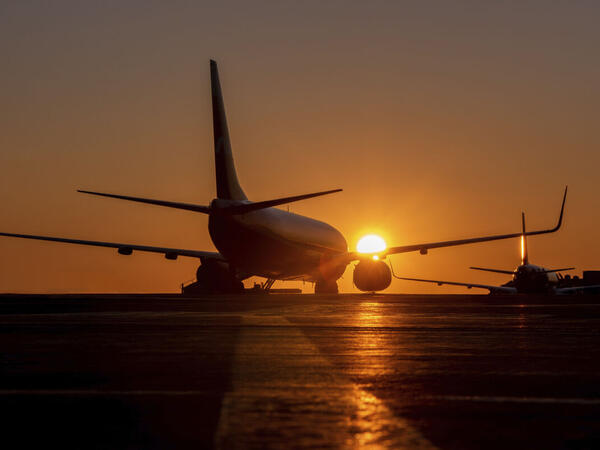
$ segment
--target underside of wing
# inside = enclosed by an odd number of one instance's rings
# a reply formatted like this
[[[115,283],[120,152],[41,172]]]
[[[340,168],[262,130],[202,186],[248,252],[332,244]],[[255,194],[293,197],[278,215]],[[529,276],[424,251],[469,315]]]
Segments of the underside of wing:
[[[511,287],[499,286],[488,285],[473,283],[468,283],[447,281],[435,280],[413,278],[401,277],[396,276],[395,278],[403,280],[412,281],[432,283],[436,284],[440,286],[444,285],[448,285],[463,286],[469,289],[474,287],[477,288],[486,289],[490,291],[490,293],[498,293],[513,294],[517,293],[516,289]]]
[[[165,258],[173,260],[179,256],[192,257],[202,259],[217,259],[224,260],[223,256],[217,252],[212,252],[151,246],[118,243],[76,239],[56,237],[33,235],[9,233],[0,233],[1,236],[38,240],[65,243],[101,247],[116,248],[120,254],[129,255],[134,251],[139,251],[164,254]]]
[[[511,234],[496,235],[471,238],[447,241],[435,242],[402,246],[392,247],[383,252],[382,256],[394,254],[418,251],[422,254],[427,254],[430,249],[465,245],[470,244],[517,238],[521,237],[523,233],[509,233]],[[556,231],[554,228],[549,230],[542,230],[527,233],[527,236],[540,234],[551,233]]]
[[[531,236],[552,233],[558,231],[562,224],[567,192],[567,188],[565,188],[563,199],[557,223],[554,227],[547,229],[525,232],[512,233],[486,236],[446,241],[425,243],[420,244],[392,247],[379,254],[380,258],[392,254],[402,253],[418,251],[425,255],[430,249],[463,245],[500,240],[515,238],[523,236]]]
[[[600,285],[590,285],[586,286],[581,286],[562,288],[556,288],[555,291],[556,294],[573,294],[582,293],[587,290],[594,291],[600,291]]]

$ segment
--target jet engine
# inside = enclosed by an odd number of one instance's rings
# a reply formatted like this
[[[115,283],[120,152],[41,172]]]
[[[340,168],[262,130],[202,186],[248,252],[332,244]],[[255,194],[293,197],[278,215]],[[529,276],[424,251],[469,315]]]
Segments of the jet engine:
[[[380,291],[386,289],[391,283],[391,272],[387,264],[382,261],[375,260],[371,261],[361,261],[356,266],[353,273],[353,281],[355,285],[359,290],[369,292]]]
[[[239,292],[243,291],[244,287],[242,282],[231,273],[229,266],[226,262],[209,259],[204,261],[198,268],[196,273],[197,281],[191,285],[187,290],[189,292],[225,293]]]

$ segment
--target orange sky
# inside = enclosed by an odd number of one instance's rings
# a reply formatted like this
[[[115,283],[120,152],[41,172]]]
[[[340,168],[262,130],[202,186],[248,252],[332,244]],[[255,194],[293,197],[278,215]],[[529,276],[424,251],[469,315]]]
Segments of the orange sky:
[[[95,4],[41,1],[0,5],[0,95],[0,173],[1,231],[49,235],[212,250],[204,215],[80,195],[74,189],[81,188],[205,204],[215,195],[208,65],[209,57],[219,62],[234,153],[241,182],[251,199],[258,200],[342,187],[345,192],[291,205],[292,211],[326,221],[343,232],[352,248],[363,233],[380,232],[391,246],[519,230],[521,209],[526,210],[529,229],[554,224],[564,184],[570,184],[564,229],[554,235],[530,239],[530,261],[547,267],[576,266],[578,270],[600,268],[599,251],[600,200],[597,196],[600,134],[600,62],[598,54],[600,7],[596,2],[451,2],[253,2],[220,2],[209,7],[193,2],[105,2]],[[156,255],[119,256],[111,250],[1,238],[0,243],[0,292],[141,292],[177,290],[180,283],[194,278],[197,261],[185,257],[173,262]],[[501,275],[468,271],[468,265],[512,268],[519,263],[519,244],[516,240],[391,257],[396,271],[407,276],[498,284],[508,280]],[[388,292],[461,292],[465,289],[394,281]],[[339,284],[344,292],[353,292],[351,267]]]

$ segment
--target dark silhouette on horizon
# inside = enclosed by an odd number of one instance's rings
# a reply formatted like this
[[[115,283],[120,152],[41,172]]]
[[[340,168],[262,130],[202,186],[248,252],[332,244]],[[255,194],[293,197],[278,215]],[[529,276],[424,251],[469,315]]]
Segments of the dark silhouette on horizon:
[[[471,269],[508,275],[512,275],[512,280],[500,286],[486,285],[482,284],[423,279],[416,278],[400,277],[393,274],[395,278],[402,280],[434,283],[441,286],[445,284],[473,288],[489,289],[490,294],[572,294],[586,291],[596,293],[600,287],[600,285],[586,285],[570,282],[579,277],[562,276],[560,272],[575,269],[573,267],[554,269],[549,269],[529,263],[525,221],[525,214],[522,212],[522,227],[523,231],[521,241],[521,263],[515,270],[507,270],[477,267],[470,267]],[[566,187],[563,202],[563,209],[567,191]]]
[[[237,177],[216,61],[210,60],[210,70],[214,141],[215,175],[217,196],[208,206],[83,190],[77,190],[81,193],[184,210],[209,215],[209,235],[218,252],[183,249],[12,233],[0,233],[3,236],[114,248],[122,255],[130,255],[135,251],[160,253],[170,260],[176,260],[179,256],[197,258],[201,263],[196,272],[196,281],[182,288],[184,293],[205,293],[240,292],[244,290],[243,280],[254,275],[268,279],[263,286],[267,292],[276,280],[303,280],[315,283],[315,293],[338,293],[337,281],[351,262],[358,262],[353,272],[354,285],[361,291],[381,291],[390,286],[392,278],[390,268],[384,260],[388,255],[417,251],[425,255],[430,249],[493,241],[555,232],[561,227],[564,205],[564,199],[557,225],[552,228],[524,233],[514,233],[392,247],[367,253],[349,251],[346,240],[338,230],[324,222],[275,208],[281,205],[341,191],[336,189],[257,202],[249,201]]]

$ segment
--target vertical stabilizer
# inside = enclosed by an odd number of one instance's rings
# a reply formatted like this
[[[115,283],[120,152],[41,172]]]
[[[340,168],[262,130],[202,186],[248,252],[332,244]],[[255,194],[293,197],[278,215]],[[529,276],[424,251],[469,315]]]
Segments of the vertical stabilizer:
[[[216,177],[217,191],[217,197],[221,199],[242,200],[248,200],[239,183],[234,164],[223,99],[216,62],[211,59],[210,64],[211,81],[213,125]]]
[[[521,265],[525,265],[529,264],[528,258],[527,239],[526,234],[525,215],[523,211],[522,214],[522,226],[521,247],[521,254],[522,260]]]

